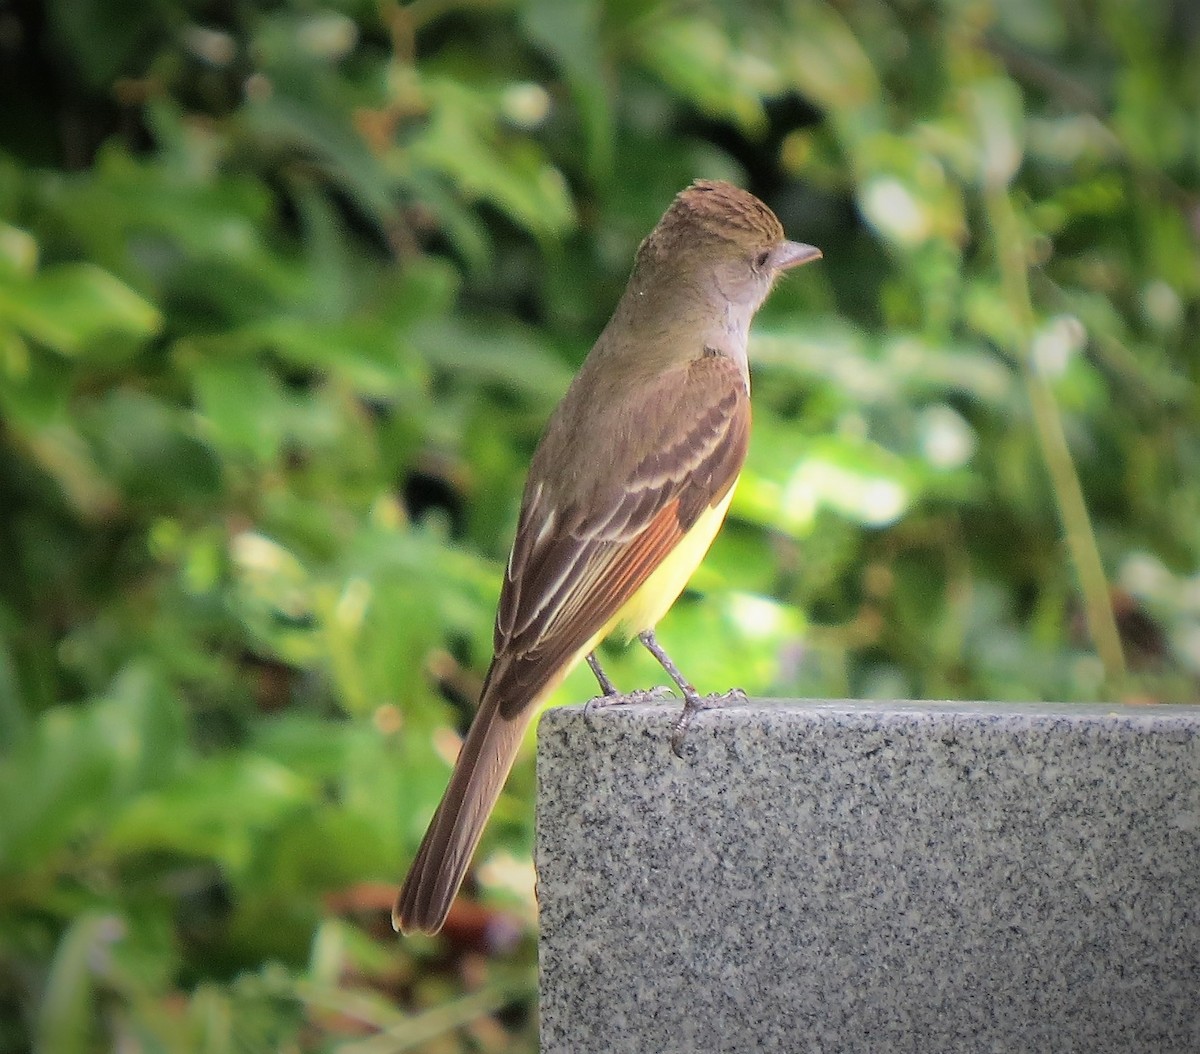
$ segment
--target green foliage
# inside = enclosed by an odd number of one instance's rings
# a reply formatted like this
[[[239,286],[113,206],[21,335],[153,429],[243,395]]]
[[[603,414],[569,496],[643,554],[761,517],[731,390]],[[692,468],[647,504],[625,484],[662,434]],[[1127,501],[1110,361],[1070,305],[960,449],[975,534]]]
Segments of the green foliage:
[[[766,197],[795,236],[822,246],[826,259],[780,286],[755,329],[756,430],[728,527],[662,631],[664,644],[701,687],[774,695],[1183,700],[1200,698],[1199,228],[1200,26],[1183,0],[670,4],[619,0],[221,5],[48,0],[42,13],[8,14],[3,40],[7,113],[0,127],[0,962],[0,1051],[534,1049],[530,765],[519,764],[484,844],[467,907],[442,941],[396,941],[385,921],[391,895],[445,783],[449,755],[489,657],[492,613],[525,468],[540,427],[620,293],[634,249],[676,191],[698,175],[731,177]],[[647,655],[611,648],[606,665],[623,687],[662,680]],[[562,701],[591,694],[586,669],[567,680]]]

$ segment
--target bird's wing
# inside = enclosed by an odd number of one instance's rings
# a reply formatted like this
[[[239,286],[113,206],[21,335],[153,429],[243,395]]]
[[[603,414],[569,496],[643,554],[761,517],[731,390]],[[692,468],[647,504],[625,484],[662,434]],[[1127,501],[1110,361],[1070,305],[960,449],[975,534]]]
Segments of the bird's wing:
[[[500,717],[512,718],[530,703],[545,682],[614,617],[705,511],[720,502],[738,477],[747,450],[750,420],[748,391],[739,365],[722,355],[700,357],[639,396],[647,405],[634,408],[641,421],[653,420],[660,430],[651,452],[630,465],[606,491],[590,493],[585,501],[557,508],[550,487],[528,487],[499,603],[495,631],[495,657],[484,695],[499,699]]]

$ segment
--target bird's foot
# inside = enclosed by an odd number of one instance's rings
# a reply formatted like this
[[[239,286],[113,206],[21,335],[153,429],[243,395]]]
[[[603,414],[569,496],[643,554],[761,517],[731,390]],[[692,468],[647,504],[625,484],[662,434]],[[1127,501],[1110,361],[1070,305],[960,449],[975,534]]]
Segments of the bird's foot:
[[[606,694],[591,698],[584,705],[585,715],[589,715],[600,709],[615,706],[635,705],[662,701],[675,698],[670,688],[665,686],[659,686],[651,689],[639,689],[631,692]]]
[[[694,692],[685,695],[684,708],[674,727],[670,740],[673,753],[679,758],[683,758],[683,747],[688,730],[697,713],[709,709],[718,708],[728,703],[741,703],[747,700],[746,692],[738,687],[723,693],[718,693],[702,696]]]

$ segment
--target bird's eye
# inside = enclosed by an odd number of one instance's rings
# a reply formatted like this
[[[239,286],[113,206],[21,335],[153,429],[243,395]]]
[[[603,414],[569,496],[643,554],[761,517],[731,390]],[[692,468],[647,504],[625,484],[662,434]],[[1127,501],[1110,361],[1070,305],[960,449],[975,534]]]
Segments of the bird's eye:
[[[769,250],[763,250],[755,257],[753,263],[755,268],[760,270],[766,267],[770,257],[770,253]]]

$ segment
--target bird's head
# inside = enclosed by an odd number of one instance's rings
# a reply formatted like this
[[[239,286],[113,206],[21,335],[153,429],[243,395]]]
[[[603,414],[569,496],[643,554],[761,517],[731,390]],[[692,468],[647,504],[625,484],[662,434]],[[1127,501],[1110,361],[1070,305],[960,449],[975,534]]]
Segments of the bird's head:
[[[639,248],[634,275],[636,281],[662,284],[670,275],[707,294],[710,283],[730,303],[753,314],[766,298],[777,278],[785,271],[821,257],[821,251],[813,246],[788,240],[776,215],[755,196],[725,181],[698,180],[678,194],[667,211]]]

